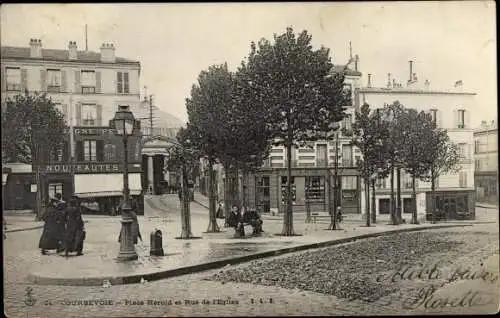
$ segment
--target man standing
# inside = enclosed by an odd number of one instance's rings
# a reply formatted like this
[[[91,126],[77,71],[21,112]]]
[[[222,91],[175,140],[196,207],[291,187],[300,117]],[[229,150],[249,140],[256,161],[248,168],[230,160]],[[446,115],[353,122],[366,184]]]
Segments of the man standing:
[[[84,224],[81,213],[80,208],[78,204],[78,199],[76,196],[72,196],[69,202],[69,205],[66,210],[66,224],[65,247],[65,256],[67,257],[69,252],[76,252],[78,256],[83,255],[83,242],[85,238]]]

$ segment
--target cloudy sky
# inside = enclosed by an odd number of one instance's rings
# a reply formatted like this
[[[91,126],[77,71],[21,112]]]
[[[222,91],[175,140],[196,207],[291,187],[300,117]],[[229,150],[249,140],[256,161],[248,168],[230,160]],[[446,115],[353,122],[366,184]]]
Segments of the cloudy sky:
[[[1,45],[28,46],[29,38],[40,38],[45,48],[66,48],[69,40],[76,41],[80,49],[85,47],[84,25],[88,24],[88,49],[98,51],[101,43],[110,42],[115,44],[117,56],[141,60],[141,86],[148,86],[148,94],[154,94],[157,106],[185,121],[187,117],[184,102],[200,71],[212,64],[228,63],[233,70],[248,53],[251,40],[256,41],[263,37],[271,39],[274,33],[283,33],[287,26],[293,26],[296,32],[306,29],[312,34],[314,46],[323,45],[330,48],[334,64],[345,62],[349,57],[348,42],[352,42],[353,52],[360,55],[360,66],[366,85],[366,74],[372,73],[374,85],[383,86],[389,72],[403,84],[408,78],[408,60],[413,59],[419,79],[430,79],[432,88],[451,88],[456,80],[463,80],[465,90],[478,92],[476,113],[472,116],[473,124],[477,125],[483,120],[497,118],[495,3],[491,1],[465,1],[461,2],[444,2],[298,3],[156,4],[10,4],[1,6]]]

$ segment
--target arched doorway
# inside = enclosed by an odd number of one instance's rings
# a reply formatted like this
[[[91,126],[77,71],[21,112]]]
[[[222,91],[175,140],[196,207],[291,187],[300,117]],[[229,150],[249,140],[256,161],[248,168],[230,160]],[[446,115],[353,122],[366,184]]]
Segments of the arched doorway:
[[[168,171],[166,170],[168,155],[168,149],[173,146],[177,142],[174,138],[162,136],[152,136],[154,137],[144,138],[141,150],[142,160],[142,172],[143,170],[142,186],[146,194],[157,195],[169,192],[178,184],[177,173]]]

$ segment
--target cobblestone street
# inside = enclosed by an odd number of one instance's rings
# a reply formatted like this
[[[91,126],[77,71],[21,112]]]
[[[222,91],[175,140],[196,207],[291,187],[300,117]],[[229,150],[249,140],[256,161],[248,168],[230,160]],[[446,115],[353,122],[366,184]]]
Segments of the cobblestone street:
[[[41,317],[102,316],[121,316],[125,317],[146,316],[239,316],[270,315],[367,315],[408,313],[455,312],[483,313],[497,311],[498,304],[479,307],[474,306],[434,309],[423,306],[415,306],[411,310],[403,308],[403,300],[416,296],[423,287],[430,285],[428,281],[418,280],[408,280],[404,282],[400,291],[370,303],[359,300],[351,301],[316,292],[247,283],[223,282],[207,280],[212,276],[226,270],[214,270],[141,284],[119,285],[108,287],[44,286],[27,283],[26,278],[30,260],[22,258],[22,250],[36,249],[39,231],[29,231],[9,233],[9,248],[4,251],[5,268],[4,299],[6,314],[10,317],[33,316]],[[430,230],[424,232],[447,232],[447,238],[463,242],[459,248],[460,258],[455,252],[427,255],[425,261],[439,260],[450,267],[465,266],[476,266],[484,262],[485,267],[489,272],[498,273],[498,224],[479,224],[471,227]],[[440,287],[445,295],[452,295],[458,291],[452,284],[462,284],[460,290],[463,294],[470,282],[463,279]],[[485,284],[474,280],[471,288],[490,292],[498,293],[498,282]],[[288,256],[284,255],[263,260],[264,263]],[[232,269],[244,269],[247,264],[228,267]],[[361,270],[365,266],[361,260],[357,266]],[[27,295],[27,288],[31,288],[31,299]],[[316,250],[291,254],[312,253]],[[355,242],[349,244],[362,244]]]

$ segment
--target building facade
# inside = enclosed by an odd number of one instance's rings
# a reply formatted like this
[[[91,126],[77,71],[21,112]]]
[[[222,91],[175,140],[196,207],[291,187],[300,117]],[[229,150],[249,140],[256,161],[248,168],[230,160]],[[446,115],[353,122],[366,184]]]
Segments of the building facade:
[[[464,160],[460,163],[459,172],[442,175],[437,180],[436,189],[438,193],[435,206],[446,211],[452,218],[455,213],[473,213],[475,204],[474,185],[474,155],[473,148],[474,144],[473,131],[470,122],[470,116],[474,106],[475,93],[463,91],[461,81],[457,82],[454,88],[449,90],[437,90],[430,87],[429,81],[419,82],[410,65],[410,79],[405,86],[390,80],[390,75],[386,87],[372,87],[369,74],[368,85],[359,90],[359,100],[361,104],[368,103],[372,109],[382,108],[386,105],[398,101],[405,107],[428,112],[432,115],[438,127],[447,130],[451,142],[458,144]],[[375,209],[377,214],[390,214],[390,178],[377,180],[376,187],[376,204]],[[411,176],[402,170],[401,175],[402,213],[410,215],[413,211],[413,200],[411,196],[412,187]],[[429,208],[429,203],[430,182],[417,181],[417,212],[420,216],[424,215]],[[365,203],[362,199],[363,211]]]
[[[498,204],[498,130],[496,121],[492,121],[489,123],[483,120],[481,127],[474,131],[474,144],[475,166],[475,182],[477,198],[477,201],[494,204]]]
[[[133,113],[137,112],[140,102],[140,91],[139,87],[140,65],[138,61],[122,58],[115,55],[116,50],[113,44],[103,44],[98,52],[78,50],[76,42],[70,41],[66,49],[44,49],[40,40],[31,38],[28,47],[1,46],[1,82],[2,102],[26,90],[31,93],[38,92],[46,93],[55,103],[57,107],[64,115],[70,129],[67,138],[67,148],[63,149],[43,167],[41,172],[44,179],[44,196],[46,200],[51,192],[61,192],[66,199],[73,193],[88,200],[89,210],[98,213],[113,213],[114,202],[121,196],[123,185],[122,173],[123,169],[123,148],[121,139],[113,135],[108,126],[119,106],[127,105]],[[131,194],[137,197],[142,206],[141,192],[140,161],[141,133],[139,128],[129,140],[130,182]]]

